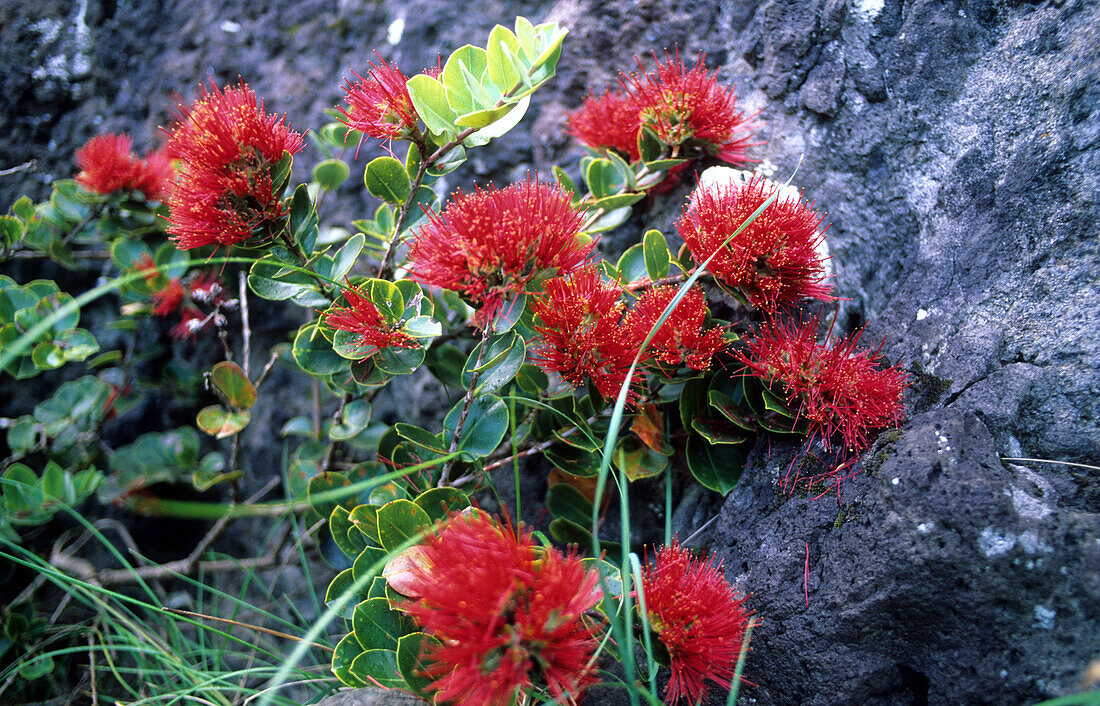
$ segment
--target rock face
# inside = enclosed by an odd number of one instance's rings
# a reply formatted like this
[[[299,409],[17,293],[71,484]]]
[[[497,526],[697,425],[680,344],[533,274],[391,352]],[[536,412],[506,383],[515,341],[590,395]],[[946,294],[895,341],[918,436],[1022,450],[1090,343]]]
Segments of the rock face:
[[[574,163],[580,151],[563,133],[564,112],[635,64],[633,56],[676,46],[689,58],[701,51],[764,123],[757,155],[783,179],[805,155],[795,181],[827,213],[842,327],[868,326],[865,341],[885,340],[884,354],[913,370],[909,419],[897,437],[871,450],[864,471],[844,485],[840,500],[785,498],[774,488],[794,449],[760,446],[741,484],[722,504],[712,543],[761,618],[748,668],[745,696],[761,704],[1018,704],[1071,692],[1088,662],[1100,654],[1100,484],[1094,471],[1066,465],[1000,460],[1025,457],[1096,465],[1100,456],[1100,282],[1096,274],[1100,189],[1100,9],[1084,0],[1034,4],[996,0],[787,0],[781,1],[565,0],[529,3],[488,0],[469,13],[466,3],[413,0],[354,3],[308,0],[278,8],[239,0],[129,4],[86,0],[73,9],[66,3],[7,4],[0,11],[4,91],[0,92],[0,169],[38,158],[39,173],[0,177],[0,208],[28,189],[41,198],[48,178],[69,174],[72,150],[96,131],[126,129],[148,148],[175,92],[190,97],[201,80],[232,81],[240,74],[296,127],[315,127],[338,98],[341,78],[364,68],[373,48],[411,72],[467,42],[481,42],[492,25],[516,15],[556,19],[571,29],[557,79],[535,99],[528,121],[498,145],[473,158],[462,178],[511,180],[528,168]],[[684,190],[643,205],[644,220],[669,232]],[[368,200],[350,187],[341,208],[361,212]]]

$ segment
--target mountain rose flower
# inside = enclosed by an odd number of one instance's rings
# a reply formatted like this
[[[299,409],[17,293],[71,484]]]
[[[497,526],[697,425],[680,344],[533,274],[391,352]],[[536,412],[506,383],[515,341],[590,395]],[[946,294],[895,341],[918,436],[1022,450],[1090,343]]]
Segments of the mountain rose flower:
[[[499,190],[493,185],[470,194],[456,193],[447,207],[440,213],[429,212],[430,222],[418,231],[408,250],[409,270],[417,281],[461,293],[480,308],[474,319],[476,325],[487,325],[503,308],[507,300],[526,290],[534,281],[574,271],[594,249],[594,243],[581,235],[583,213],[573,208],[570,197],[559,186],[527,180]]]
[[[379,64],[369,63],[370,68],[365,78],[355,72],[356,82],[345,79],[345,101],[349,108],[337,108],[344,117],[342,121],[348,127],[380,140],[400,139],[415,134],[418,128],[418,116],[407,87],[407,77],[395,66],[389,64],[376,52]]]
[[[531,305],[537,319],[535,328],[540,338],[532,354],[532,361],[548,372],[557,372],[569,385],[578,386],[590,379],[604,398],[616,399],[642,340],[634,329],[623,323],[624,304],[622,300],[622,289],[616,284],[603,281],[596,267],[587,267],[570,275],[546,281],[544,293]],[[635,401],[638,395],[633,389],[628,399]]]
[[[870,445],[871,431],[900,423],[903,413],[901,395],[908,382],[906,373],[896,367],[881,368],[881,357],[877,351],[856,350],[860,333],[830,344],[816,343],[817,317],[798,325],[773,322],[764,325],[737,356],[749,373],[759,378],[786,399],[788,406],[809,423],[809,435],[819,437],[827,448],[838,435],[849,452],[858,452]]]
[[[746,150],[751,144],[752,121],[737,109],[735,89],[718,83],[716,70],[712,75],[707,72],[702,53],[690,70],[682,63],[677,50],[673,59],[666,54],[663,64],[653,55],[657,65],[654,71],[646,72],[639,61],[640,75],[633,74],[625,78],[624,82],[639,112],[639,125],[650,128],[662,143],[671,147],[690,147],[692,142],[710,155],[729,163],[740,164],[746,162]],[[680,156],[691,157],[691,153],[680,149]]]
[[[367,358],[379,349],[390,347],[414,348],[419,345],[414,339],[403,332],[400,323],[390,323],[380,311],[363,292],[352,287],[344,287],[343,294],[349,305],[345,307],[334,304],[324,315],[324,321],[335,329],[356,333],[356,345],[367,349],[362,358]]]
[[[104,195],[128,191],[139,191],[150,201],[162,201],[169,193],[175,176],[171,161],[162,152],[152,151],[142,159],[136,158],[132,152],[132,139],[126,135],[105,134],[94,137],[76,151],[74,158],[81,170],[76,177],[77,183],[90,192]]]
[[[707,311],[705,298],[700,288],[692,287],[657,331],[650,343],[651,352],[660,362],[673,366],[685,364],[696,370],[708,370],[714,355],[726,348],[721,327],[714,327],[703,331]],[[632,329],[638,341],[643,341],[680,288],[671,285],[649,288],[627,313],[624,322],[626,328]]]
[[[297,153],[303,144],[301,135],[287,128],[283,117],[266,114],[262,100],[258,104],[254,93],[243,81],[236,87],[201,89],[201,96],[189,106],[180,108],[180,120],[169,136],[167,152],[182,161],[180,176],[169,203],[169,235],[181,250],[211,245],[230,246],[256,237],[269,238],[284,227],[287,210],[273,180],[274,167],[284,155]]]
[[[585,98],[583,106],[568,115],[568,130],[579,142],[593,149],[607,148],[616,150],[633,161],[640,159],[637,140],[639,129],[639,109],[632,98],[621,91],[612,91],[608,88],[600,98],[592,94]]]
[[[474,706],[526,703],[524,695],[537,690],[557,702],[574,703],[597,678],[595,665],[590,663],[598,643],[597,625],[588,614],[602,597],[596,572],[587,568],[578,556],[538,545],[529,532],[502,524],[482,513],[452,516],[441,531],[425,540],[419,561],[409,563],[411,577],[404,591],[423,598],[402,605],[426,633],[440,640],[422,658],[437,701]]]
[[[723,576],[720,566],[692,556],[691,552],[675,543],[661,547],[652,560],[647,559],[641,583],[650,627],[669,653],[671,675],[664,701],[668,705],[684,700],[694,704],[700,703],[705,693],[707,680],[727,689],[731,686],[749,618],[743,606],[744,598],[739,597]]]
[[[706,267],[719,281],[741,292],[752,304],[772,315],[780,306],[794,303],[803,298],[815,298],[827,301],[835,299],[825,281],[824,265],[817,248],[825,233],[819,229],[822,217],[799,198],[777,198],[751,223],[737,234],[728,244],[723,244],[771,194],[773,188],[761,177],[756,176],[746,183],[719,184],[712,188],[695,190],[691,204],[675,225],[697,263],[702,263],[717,250],[718,254]]]

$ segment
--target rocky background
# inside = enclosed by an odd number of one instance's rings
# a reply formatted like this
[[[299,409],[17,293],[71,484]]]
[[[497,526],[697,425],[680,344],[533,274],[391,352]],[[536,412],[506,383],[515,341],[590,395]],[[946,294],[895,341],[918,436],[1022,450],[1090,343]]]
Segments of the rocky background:
[[[908,420],[899,432],[884,434],[839,498],[786,498],[774,484],[790,462],[791,450],[760,445],[739,487],[727,498],[688,496],[676,516],[685,531],[719,516],[698,541],[713,546],[761,619],[746,672],[746,704],[1027,704],[1080,689],[1081,673],[1100,652],[1100,472],[1056,462],[1100,465],[1100,268],[1100,8],[1083,0],[1030,3],[1001,0],[773,0],[769,1],[575,0],[475,3],[424,0],[251,2],[241,0],[17,2],[0,3],[0,170],[36,160],[35,169],[0,177],[0,210],[24,192],[42,199],[52,179],[72,175],[71,152],[98,131],[130,131],[140,149],[152,147],[178,93],[190,100],[199,82],[244,79],[298,130],[323,123],[322,110],[339,102],[341,78],[365,69],[374,49],[412,73],[520,13],[534,20],[553,19],[570,28],[557,78],[536,95],[528,119],[508,137],[475,154],[452,185],[492,177],[502,184],[532,169],[574,163],[581,151],[563,134],[564,112],[635,64],[633,56],[676,46],[689,58],[701,51],[764,123],[756,155],[784,179],[805,154],[795,182],[826,211],[843,327],[867,326],[865,342],[885,340],[884,353],[913,371]],[[645,219],[669,231],[686,189],[644,205]],[[374,210],[352,179],[336,214]],[[297,165],[303,176],[316,156],[307,151]]]

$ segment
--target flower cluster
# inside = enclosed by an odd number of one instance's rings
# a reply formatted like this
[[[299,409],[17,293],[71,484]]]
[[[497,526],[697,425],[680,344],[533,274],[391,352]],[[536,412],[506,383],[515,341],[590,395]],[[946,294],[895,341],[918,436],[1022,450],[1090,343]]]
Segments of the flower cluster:
[[[703,330],[707,312],[705,296],[700,289],[694,287],[689,290],[657,331],[650,343],[653,355],[661,362],[674,367],[683,364],[696,370],[706,370],[710,367],[713,356],[727,348],[720,326]],[[676,294],[680,287],[668,285],[648,289],[630,310],[625,318],[625,325],[643,340]]]
[[[177,340],[193,337],[207,328],[213,318],[202,312],[198,304],[216,308],[229,302],[223,294],[223,285],[220,279],[213,274],[200,272],[192,275],[189,281],[167,276],[160,272],[150,255],[146,255],[136,263],[137,270],[143,272],[146,284],[151,292],[154,315],[165,318],[175,312],[179,311],[179,322],[170,329],[169,335]]]
[[[603,280],[597,268],[589,265],[569,275],[547,281],[542,295],[531,306],[538,320],[535,327],[540,338],[532,356],[533,361],[545,370],[557,373],[574,387],[590,379],[604,398],[615,399],[638,350],[678,289],[675,285],[649,288],[628,311],[622,299],[624,290],[617,284]],[[658,329],[638,364],[645,365],[655,360],[670,366],[686,365],[697,370],[709,369],[713,356],[726,348],[720,327],[703,328],[707,313],[705,298],[700,290],[692,288]],[[628,400],[638,402],[637,391],[632,389]]]
[[[906,374],[896,367],[880,368],[881,358],[877,351],[856,350],[859,333],[831,344],[815,342],[819,322],[816,317],[799,325],[772,322],[764,325],[748,343],[746,349],[735,354],[748,371],[785,396],[788,405],[809,423],[811,437],[818,436],[828,448],[834,436],[839,436],[850,452],[859,452],[868,446],[870,431],[899,423],[902,416],[901,394],[908,383]]]
[[[361,290],[349,286],[343,289],[343,295],[349,306],[333,305],[324,315],[325,322],[334,328],[356,334],[356,344],[364,349],[362,358],[368,357],[380,349],[390,347],[414,348],[418,345],[416,341],[401,330],[401,323],[390,323],[382,313]]]
[[[600,98],[590,93],[582,107],[568,116],[569,132],[584,144],[595,149],[608,148],[616,150],[634,160],[639,158],[638,140],[642,130],[647,129],[669,150],[668,156],[692,158],[706,154],[730,163],[741,164],[747,161],[746,150],[751,144],[752,120],[737,108],[734,88],[718,84],[716,71],[712,74],[707,72],[702,54],[691,69],[686,68],[676,51],[674,57],[666,55],[663,63],[654,56],[656,67],[652,72],[646,72],[639,61],[641,73],[620,77],[620,90],[607,90]]]
[[[462,293],[481,308],[475,318],[475,324],[486,325],[499,313],[508,299],[526,290],[532,282],[558,274],[571,272],[581,265],[594,248],[594,243],[581,236],[583,214],[573,207],[569,196],[559,187],[527,179],[499,190],[493,185],[470,194],[458,192],[442,213],[429,212],[430,222],[418,231],[408,250],[409,269],[414,278],[422,283]]]
[[[344,117],[342,121],[348,127],[380,140],[403,139],[417,134],[418,116],[407,87],[407,77],[395,66],[390,65],[376,52],[379,64],[370,63],[366,78],[355,72],[356,82],[345,79],[345,100],[349,108],[337,108]]]
[[[171,199],[168,232],[181,250],[211,245],[234,245],[256,236],[268,237],[281,228],[286,215],[286,208],[273,180],[273,168],[286,153],[293,154],[301,149],[303,142],[300,134],[287,128],[283,117],[267,114],[251,89],[242,81],[237,87],[202,89],[199,99],[187,107],[181,106],[179,122],[169,135],[168,151],[182,162],[179,180]]]
[[[780,196],[734,237],[729,239],[742,225],[771,195],[776,186],[759,176],[754,176],[746,182],[723,184],[695,190],[692,203],[677,222],[676,227],[695,260],[701,263],[717,252],[706,268],[721,282],[739,291],[755,306],[772,315],[781,305],[792,304],[803,298],[815,298],[826,301],[835,300],[825,279],[824,265],[818,247],[825,234],[819,229],[822,217],[800,199]]]
[[[708,680],[730,689],[749,618],[743,606],[744,598],[740,598],[724,578],[720,566],[693,557],[690,551],[674,543],[659,549],[654,559],[647,558],[641,584],[649,625],[668,652],[671,671],[665,702],[670,704],[685,699],[694,704],[702,702]]]
[[[162,201],[170,194],[175,175],[171,161],[165,153],[153,150],[139,160],[132,152],[132,139],[127,135],[104,134],[92,138],[75,152],[75,161],[80,170],[75,180],[88,191],[104,195],[120,192],[139,191],[149,201]]]
[[[597,626],[587,614],[602,598],[596,571],[587,569],[578,556],[538,546],[529,533],[497,522],[481,512],[452,516],[441,531],[424,541],[406,590],[422,598],[402,606],[426,632],[441,641],[426,651],[426,675],[434,680],[429,688],[438,701],[483,706],[511,703],[532,688],[544,688],[554,700],[574,702],[596,678],[592,657],[597,646]]]
[[[577,387],[589,378],[605,398],[614,399],[623,384],[641,341],[634,330],[623,324],[622,317],[625,306],[621,299],[623,291],[617,284],[605,283],[596,267],[586,267],[565,277],[556,278],[545,282],[545,292],[533,305],[533,310],[540,322],[535,328],[541,339],[531,358],[543,369],[559,373],[566,382]],[[632,391],[631,400],[636,399],[636,392]]]

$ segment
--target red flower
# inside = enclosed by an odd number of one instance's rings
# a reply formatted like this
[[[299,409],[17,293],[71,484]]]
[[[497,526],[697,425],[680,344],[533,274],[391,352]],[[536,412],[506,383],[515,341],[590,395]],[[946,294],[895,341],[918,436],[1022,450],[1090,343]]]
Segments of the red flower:
[[[400,323],[390,323],[374,304],[360,291],[351,287],[345,287],[342,292],[350,306],[345,307],[334,305],[325,313],[325,321],[336,329],[347,331],[357,334],[357,345],[371,348],[362,358],[367,358],[379,349],[390,347],[417,348],[418,343],[400,329]]]
[[[153,312],[156,316],[164,317],[177,309],[182,302],[185,295],[184,290],[179,280],[174,278],[169,280],[166,286],[159,290],[153,292],[153,296],[154,308]]]
[[[828,449],[832,437],[839,435],[850,452],[857,452],[869,446],[871,430],[899,424],[903,414],[901,395],[908,382],[906,373],[896,367],[880,369],[881,357],[877,351],[855,350],[861,332],[830,345],[816,343],[817,317],[797,326],[774,322],[764,325],[747,345],[747,349],[736,354],[749,372],[771,386],[780,386],[789,406],[810,424],[810,437],[819,436]]]
[[[210,323],[202,312],[192,307],[184,307],[180,312],[180,321],[169,332],[170,337],[176,340],[179,340],[191,338],[208,327]]]
[[[703,326],[707,313],[705,297],[700,289],[693,287],[686,294],[655,334],[650,344],[654,356],[662,362],[673,366],[685,364],[696,370],[709,370],[712,357],[726,347],[721,328],[716,326],[703,332]],[[624,326],[633,330],[633,334],[638,341],[643,341],[678,290],[676,285],[649,288],[625,316]]]
[[[749,182],[696,190],[693,204],[675,224],[696,261],[701,263],[721,247],[719,253],[707,267],[720,280],[742,292],[752,304],[773,314],[780,305],[792,303],[804,297],[832,301],[831,287],[824,283],[825,275],[821,258],[816,248],[825,235],[818,230],[822,217],[799,199],[778,198],[724,247],[724,243],[771,194],[773,187],[762,178],[754,176]]]
[[[535,328],[541,338],[531,358],[545,370],[559,373],[566,382],[576,387],[590,378],[604,398],[616,398],[637,352],[641,340],[634,329],[625,325],[621,320],[625,305],[621,300],[622,290],[618,285],[604,283],[595,267],[586,267],[567,276],[551,279],[545,283],[545,293],[534,302],[532,308],[540,321]],[[632,389],[631,402],[638,397]]]
[[[642,584],[649,624],[669,653],[671,673],[665,699],[670,704],[685,699],[694,704],[701,703],[707,679],[730,689],[749,617],[743,606],[743,600],[726,581],[719,565],[692,557],[691,552],[675,543],[660,548],[652,562],[647,558]]]
[[[745,149],[751,145],[751,120],[737,109],[734,87],[721,86],[717,81],[717,71],[709,75],[704,65],[704,58],[701,53],[694,67],[689,70],[681,63],[678,48],[673,59],[666,54],[664,63],[658,62],[654,72],[645,72],[640,60],[641,76],[631,75],[623,80],[639,112],[639,124],[653,130],[659,140],[670,147],[686,146],[691,140],[711,155],[727,162],[739,164],[746,162]]]
[[[179,123],[170,134],[167,151],[183,161],[179,180],[170,200],[169,233],[181,250],[210,245],[233,245],[255,236],[268,237],[282,227],[286,209],[272,181],[273,166],[287,153],[294,154],[302,148],[302,135],[286,128],[284,117],[265,114],[262,100],[258,105],[254,92],[242,81],[238,87],[212,88],[210,92],[200,86],[201,97],[188,107],[181,107]]]
[[[75,152],[75,160],[81,170],[75,179],[81,186],[91,192],[105,195],[121,191],[141,191],[147,200],[163,200],[169,191],[174,175],[171,163],[158,152],[152,152],[142,160],[137,159],[132,152],[132,139],[126,135],[105,134],[94,137]]]
[[[617,150],[633,161],[640,159],[637,141],[639,128],[639,109],[630,96],[620,91],[612,92],[609,88],[599,99],[592,94],[585,98],[583,106],[568,115],[568,132],[583,144],[593,149],[608,148]]]
[[[222,282],[216,275],[209,273],[199,273],[193,277],[189,285],[189,295],[192,300],[208,304],[218,304],[224,301],[222,294],[224,289]]]
[[[170,195],[175,182],[176,174],[172,161],[165,149],[148,152],[141,163],[140,175],[134,188],[143,192],[148,200],[166,201]]]
[[[426,651],[427,675],[434,680],[430,687],[438,701],[475,706],[524,702],[521,694],[544,688],[555,701],[575,703],[586,687],[596,682],[595,665],[590,663],[597,645],[597,628],[586,615],[602,597],[596,572],[586,568],[579,557],[536,545],[530,533],[503,526],[483,513],[451,517],[443,530],[425,541],[422,555],[411,565],[413,593],[424,598],[404,605],[425,632],[442,641]]]
[[[475,324],[482,325],[492,321],[508,298],[524,291],[532,281],[576,269],[594,248],[594,243],[579,236],[584,215],[572,207],[570,197],[558,186],[528,180],[498,190],[492,185],[468,195],[459,191],[441,214],[429,213],[430,223],[420,229],[410,246],[408,256],[410,271],[418,281],[465,294],[473,303],[484,305],[475,317]]]
[[[383,140],[399,139],[417,133],[418,117],[407,87],[407,79],[398,68],[387,63],[376,51],[379,64],[370,63],[366,79],[355,72],[356,82],[345,79],[345,100],[350,109],[337,108],[344,117],[344,124],[367,135]]]

